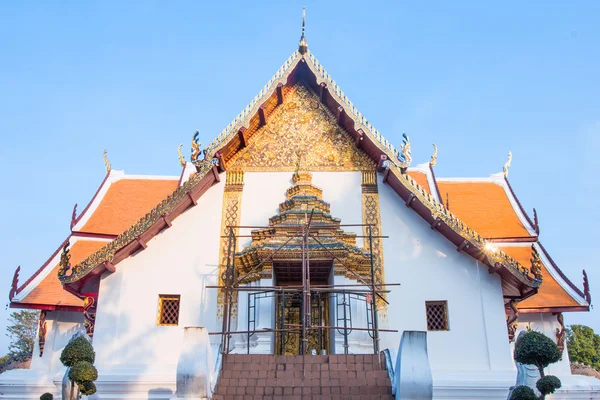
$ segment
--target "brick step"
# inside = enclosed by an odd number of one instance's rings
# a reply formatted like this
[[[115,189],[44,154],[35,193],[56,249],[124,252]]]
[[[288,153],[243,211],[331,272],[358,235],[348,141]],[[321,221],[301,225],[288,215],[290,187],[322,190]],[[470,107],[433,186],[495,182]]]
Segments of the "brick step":
[[[224,357],[221,374],[213,398],[218,400],[235,399],[284,399],[288,400],[301,399],[345,399],[349,398],[364,399],[392,399],[390,382],[383,358],[373,354],[359,355],[297,356],[284,356],[231,354]]]

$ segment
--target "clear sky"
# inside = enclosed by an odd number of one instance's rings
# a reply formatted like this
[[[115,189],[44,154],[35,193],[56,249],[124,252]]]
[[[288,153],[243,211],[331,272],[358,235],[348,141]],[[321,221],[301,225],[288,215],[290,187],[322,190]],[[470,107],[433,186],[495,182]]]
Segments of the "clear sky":
[[[404,130],[411,136],[414,163],[428,161],[434,140],[439,148],[437,176],[483,177],[501,171],[509,149],[514,154],[509,178],[526,210],[537,209],[541,227],[541,241],[564,272],[581,288],[583,267],[588,271],[593,296],[600,300],[600,266],[597,260],[600,186],[597,179],[600,147],[600,1],[414,2],[290,1],[269,2],[133,1],[80,2],[76,1],[1,2],[0,9],[0,178],[2,184],[0,246],[0,292],[6,301],[15,267],[22,265],[21,283],[40,267],[68,234],[72,208],[75,202],[83,209],[104,177],[102,150],[106,147],[113,167],[131,173],[179,175],[176,148],[183,141],[187,156],[192,133],[199,128],[204,145],[211,141],[252,98],[296,48],[300,33],[301,7],[306,4],[308,46],[365,116],[397,146]],[[600,313],[596,311],[565,315],[565,323],[585,323],[600,331]],[[9,310],[0,310],[0,331],[4,331]],[[1,354],[9,341],[0,334]]]

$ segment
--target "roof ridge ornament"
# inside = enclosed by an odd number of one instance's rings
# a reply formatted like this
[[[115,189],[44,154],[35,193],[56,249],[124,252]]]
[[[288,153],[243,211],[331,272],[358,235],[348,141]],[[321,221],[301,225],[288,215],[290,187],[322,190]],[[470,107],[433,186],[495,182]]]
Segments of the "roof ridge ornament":
[[[305,36],[305,28],[306,12],[306,8],[304,5],[303,9],[302,18],[302,30],[301,37],[299,43],[299,48],[298,50],[300,54],[304,55],[308,50],[308,45]]]
[[[105,167],[106,173],[109,174],[111,170],[111,164],[107,157],[107,151],[105,148],[103,152],[103,156]]]
[[[429,163],[431,167],[435,166],[437,162],[438,147],[437,146],[434,142],[433,145],[434,151],[431,157],[431,159]]]
[[[190,158],[192,163],[198,161],[201,151],[201,143],[199,140],[199,132],[197,129],[194,134],[192,139],[191,150],[191,156]]]
[[[503,169],[503,173],[505,177],[508,177],[509,169],[511,165],[512,159],[512,153],[510,150],[508,154],[508,159],[506,163],[504,164]]]
[[[182,167],[185,167],[186,165],[185,157],[184,156],[181,151],[181,149],[183,145],[184,144],[180,143],[177,150],[179,159],[179,162]]]
[[[411,151],[410,140],[406,132],[403,132],[402,137],[402,144],[401,151],[398,153],[397,158],[400,163],[400,168],[408,168],[412,162]]]

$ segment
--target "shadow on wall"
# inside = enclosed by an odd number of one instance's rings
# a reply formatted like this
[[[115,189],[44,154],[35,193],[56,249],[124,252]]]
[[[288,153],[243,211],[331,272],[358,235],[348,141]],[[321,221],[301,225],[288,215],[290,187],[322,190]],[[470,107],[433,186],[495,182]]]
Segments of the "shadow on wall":
[[[148,393],[147,399],[167,399],[174,395],[171,389],[165,388],[155,388],[149,390]]]

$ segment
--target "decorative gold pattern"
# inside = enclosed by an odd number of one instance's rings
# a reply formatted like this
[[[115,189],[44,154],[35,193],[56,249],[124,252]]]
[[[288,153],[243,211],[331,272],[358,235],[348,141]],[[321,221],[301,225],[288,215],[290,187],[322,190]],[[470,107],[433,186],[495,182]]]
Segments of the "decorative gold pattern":
[[[47,329],[47,328],[46,318],[47,312],[46,310],[42,310],[40,314],[39,321],[38,344],[39,342],[39,356],[42,357],[44,352]]]
[[[95,314],[96,306],[96,298],[91,296],[86,296],[84,299],[84,308],[83,312],[84,318],[84,325],[86,329],[86,332],[91,339],[93,339],[95,324],[96,312]]]
[[[511,343],[515,340],[515,336],[518,325],[518,318],[519,314],[518,305],[518,300],[511,299],[505,306],[508,333],[509,343]]]
[[[296,171],[298,162],[298,154],[302,155],[303,169],[314,171],[344,171],[375,170],[375,164],[362,150],[357,149],[349,135],[340,128],[334,116],[319,100],[318,96],[309,88],[301,84],[296,84],[285,97],[284,104],[277,108],[270,117],[267,124],[258,131],[248,146],[233,157],[228,163],[228,169],[248,171]]]
[[[107,151],[108,150],[104,149],[103,154],[104,163],[105,165],[105,169],[107,174],[110,173],[111,169],[111,164],[107,157]]]
[[[532,257],[530,261],[531,261],[531,271],[535,277],[537,279],[541,281],[543,280],[542,269],[542,262],[541,262],[539,254],[535,246],[536,245],[532,245]]]
[[[227,171],[226,176],[226,183],[223,200],[221,230],[219,274],[218,272],[219,282],[219,287],[224,285],[224,277],[227,270],[228,258],[228,249],[230,242],[229,236],[231,232],[229,227],[239,225],[241,216],[241,209],[242,193],[244,178],[244,173],[237,171]],[[224,312],[225,296],[224,290],[219,290],[217,315],[222,318]],[[234,318],[237,314],[237,292],[232,292],[231,314]],[[238,246],[238,241],[236,238],[229,263],[233,260],[233,256]],[[233,232],[236,237],[239,233],[239,228],[233,228]]]
[[[562,359],[562,355],[564,351],[564,347],[565,339],[566,336],[564,322],[562,313],[557,313],[556,316],[561,329],[557,328],[556,327],[555,331],[557,347],[558,347],[561,353],[561,361]]]
[[[380,284],[385,283],[384,270],[383,247],[383,240],[377,236],[381,236],[381,221],[379,199],[376,176],[375,171],[362,171],[362,223],[370,225],[372,240],[372,248],[374,261],[375,283]],[[370,253],[369,233],[369,226],[363,226],[364,244],[364,249],[366,253]],[[377,298],[377,306],[383,316],[386,316],[386,304],[381,298]]]

